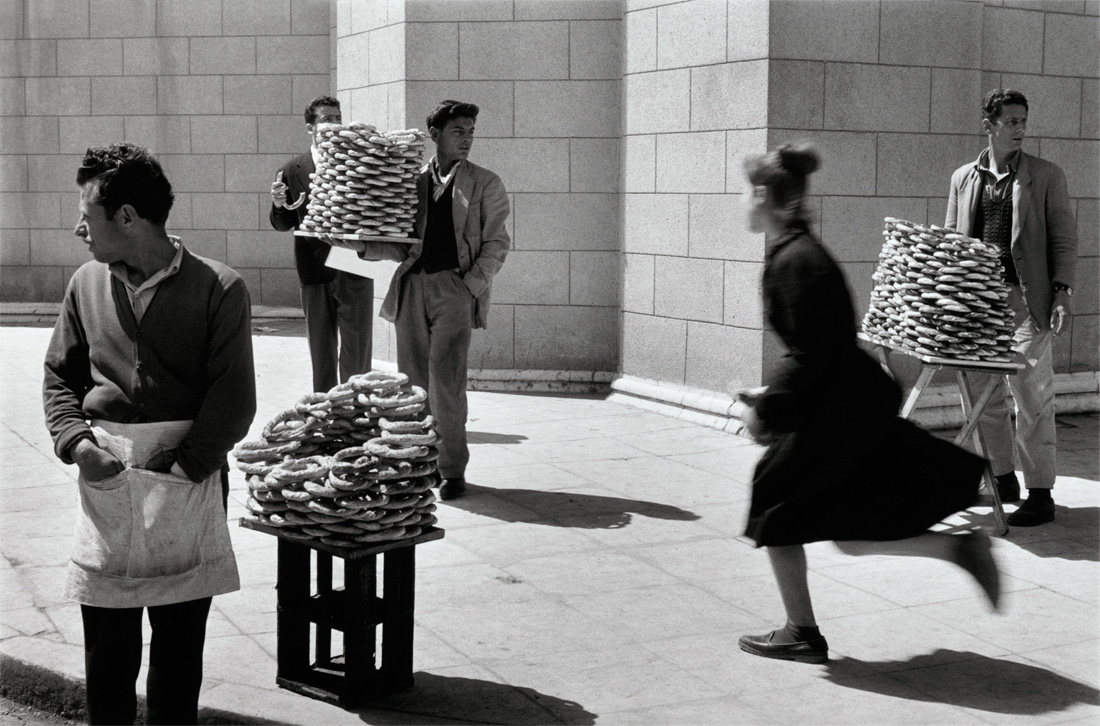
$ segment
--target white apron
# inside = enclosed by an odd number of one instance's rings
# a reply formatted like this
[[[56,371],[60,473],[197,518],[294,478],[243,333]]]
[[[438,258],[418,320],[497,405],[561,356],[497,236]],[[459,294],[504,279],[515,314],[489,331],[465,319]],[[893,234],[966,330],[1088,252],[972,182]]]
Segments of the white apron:
[[[93,432],[99,445],[119,458],[127,468],[112,477],[90,482],[81,475],[78,479],[81,506],[65,593],[66,597],[84,604],[109,608],[127,608],[166,605],[239,590],[239,578],[222,501],[221,477],[218,470],[199,484],[173,474],[133,468],[144,464],[159,451],[176,447],[192,427],[191,420],[132,425],[92,420]]]

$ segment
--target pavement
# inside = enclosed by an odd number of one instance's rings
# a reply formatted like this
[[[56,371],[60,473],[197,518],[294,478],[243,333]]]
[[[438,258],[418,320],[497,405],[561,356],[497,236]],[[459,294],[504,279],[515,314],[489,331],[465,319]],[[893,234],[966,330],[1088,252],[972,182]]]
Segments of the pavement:
[[[439,505],[438,518],[446,536],[417,547],[414,688],[351,712],[276,686],[276,541],[268,535],[236,526],[245,504],[244,478],[234,471],[229,518],[243,589],[214,599],[207,636],[201,719],[204,723],[368,724],[502,723],[517,724],[1096,724],[1100,718],[1100,429],[1095,415],[1060,417],[1056,522],[1033,529],[1016,528],[993,543],[1006,591],[1000,613],[991,612],[976,583],[958,568],[935,559],[845,555],[829,542],[807,546],[811,589],[832,660],[823,666],[764,660],[738,651],[737,638],[782,625],[783,612],[765,553],[740,538],[760,447],[738,436],[597,397],[474,392],[470,394],[471,487],[466,497]],[[49,328],[0,326],[0,688],[5,696],[80,715],[84,660],[79,607],[61,597],[75,517],[75,469],[56,460],[43,420],[40,389]],[[267,321],[256,329],[259,410],[251,433],[309,389],[307,345],[296,330]],[[988,506],[957,514],[945,524],[993,526]]]

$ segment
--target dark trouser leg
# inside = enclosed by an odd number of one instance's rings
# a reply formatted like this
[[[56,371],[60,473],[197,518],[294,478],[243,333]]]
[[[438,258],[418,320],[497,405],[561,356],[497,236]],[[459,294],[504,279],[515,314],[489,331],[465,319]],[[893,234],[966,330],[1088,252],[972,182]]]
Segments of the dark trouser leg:
[[[405,274],[402,280],[397,317],[395,321],[395,329],[398,370],[409,377],[410,384],[429,390],[430,386],[429,373],[430,332],[424,293],[427,276],[423,273]]]
[[[429,400],[441,439],[439,446],[440,456],[438,462],[440,476],[444,478],[464,478],[469,456],[466,434],[466,424],[468,415],[467,394],[467,362],[472,329],[474,300],[457,273],[442,272],[431,276],[431,283],[428,287],[428,304],[431,323]]]
[[[150,664],[147,684],[149,724],[196,724],[197,718],[198,702],[202,679],[204,643],[207,619],[212,598],[208,598],[149,608],[152,637],[150,648]]]
[[[338,347],[336,309],[336,302],[331,293],[331,284],[301,285],[301,299],[307,327],[307,337],[311,358],[314,390],[323,392],[327,391],[337,384],[337,361]]]
[[[339,333],[339,380],[345,383],[351,376],[370,371],[372,367],[373,303],[374,286],[372,279],[337,270],[335,279],[332,284],[333,296],[336,301],[336,314]]]
[[[136,681],[141,664],[142,644],[141,620],[143,608],[112,609],[81,605],[85,642],[86,682],[88,719],[90,724],[133,724],[136,713]]]

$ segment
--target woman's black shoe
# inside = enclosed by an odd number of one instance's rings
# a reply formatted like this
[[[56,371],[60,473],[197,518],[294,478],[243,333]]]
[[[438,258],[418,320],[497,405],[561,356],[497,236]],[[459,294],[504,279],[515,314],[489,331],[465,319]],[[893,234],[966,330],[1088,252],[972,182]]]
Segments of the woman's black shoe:
[[[773,631],[766,634],[742,636],[739,640],[739,646],[743,651],[762,657],[816,664],[828,662],[828,646],[824,637],[818,637],[810,640],[790,643],[773,642],[778,631]]]

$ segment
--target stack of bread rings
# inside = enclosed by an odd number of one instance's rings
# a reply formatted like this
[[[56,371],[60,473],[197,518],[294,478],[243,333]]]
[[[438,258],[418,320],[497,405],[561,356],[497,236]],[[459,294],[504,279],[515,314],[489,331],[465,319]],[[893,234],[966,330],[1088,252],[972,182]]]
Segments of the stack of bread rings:
[[[308,394],[266,424],[261,439],[242,442],[233,452],[238,468],[245,473],[249,494],[247,505],[249,520],[277,528],[289,538],[314,539],[336,547],[359,548],[374,543],[417,536],[436,521],[433,487],[439,482],[436,467],[438,437],[432,417],[423,413],[427,396],[422,388],[410,385],[404,374],[374,371],[353,377],[327,392]]]
[[[416,178],[421,166],[425,135],[417,129],[383,132],[368,124],[352,123],[347,125],[323,124],[318,128],[320,159],[311,178],[310,199],[301,228],[306,231],[368,236],[391,236],[410,237],[413,231],[416,200]]]
[[[997,249],[980,241],[934,225],[924,225],[887,217],[884,233],[885,240],[874,277],[875,285],[862,326],[864,333],[873,341],[925,355],[961,360],[1007,362],[1013,360],[1011,348],[1013,326],[1012,313],[1007,303],[1008,293]]]

